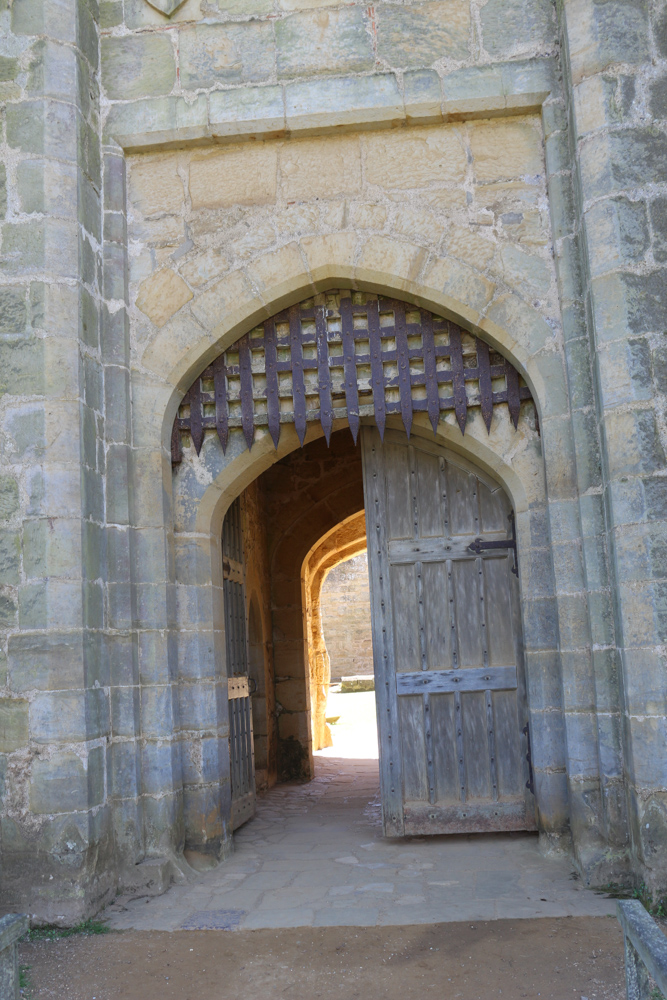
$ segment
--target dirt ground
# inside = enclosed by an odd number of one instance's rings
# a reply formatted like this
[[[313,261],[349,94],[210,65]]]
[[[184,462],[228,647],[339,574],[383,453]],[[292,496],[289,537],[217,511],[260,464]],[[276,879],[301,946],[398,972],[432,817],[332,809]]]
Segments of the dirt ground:
[[[20,962],[29,966],[29,990],[23,995],[38,1000],[172,1000],[310,1000],[317,997],[339,1000],[485,1000],[497,995],[505,1000],[540,997],[544,1000],[621,1000],[624,996],[622,934],[614,917],[516,920],[377,928],[337,928],[237,931],[123,932],[21,944]]]

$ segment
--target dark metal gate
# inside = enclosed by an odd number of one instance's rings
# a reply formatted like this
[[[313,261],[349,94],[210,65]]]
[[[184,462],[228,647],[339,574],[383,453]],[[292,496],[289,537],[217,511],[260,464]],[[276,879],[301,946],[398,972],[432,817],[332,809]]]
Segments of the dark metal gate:
[[[255,814],[255,785],[252,713],[248,673],[248,645],[245,591],[245,580],[240,498],[236,498],[225,516],[222,538],[223,566],[223,595],[224,601],[229,705],[230,774],[232,797],[231,824],[233,831]]]

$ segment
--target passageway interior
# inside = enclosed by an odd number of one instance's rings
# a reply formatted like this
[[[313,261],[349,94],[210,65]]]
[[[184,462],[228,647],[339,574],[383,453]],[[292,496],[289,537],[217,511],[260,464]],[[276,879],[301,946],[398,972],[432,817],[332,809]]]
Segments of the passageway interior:
[[[378,739],[374,685],[370,603],[367,554],[364,550],[333,567],[322,583],[320,598],[320,618],[323,643],[329,660],[330,682],[326,706],[326,721],[332,745],[315,751],[317,756],[371,760],[378,759]]]

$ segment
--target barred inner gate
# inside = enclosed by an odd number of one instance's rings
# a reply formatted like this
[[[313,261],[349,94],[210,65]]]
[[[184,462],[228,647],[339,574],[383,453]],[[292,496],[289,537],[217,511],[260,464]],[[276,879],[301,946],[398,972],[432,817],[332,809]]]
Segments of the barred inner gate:
[[[185,396],[172,428],[172,463],[181,462],[187,435],[198,455],[208,434],[225,450],[233,434],[251,448],[258,432],[269,434],[277,448],[282,424],[292,422],[303,445],[309,421],[319,421],[328,444],[336,419],[346,419],[355,441],[361,432],[369,559],[384,828],[387,835],[535,828],[513,526],[511,506],[501,489],[481,474],[445,457],[441,444],[411,434],[414,413],[425,412],[436,435],[443,413],[452,412],[463,436],[472,409],[479,409],[488,432],[495,417],[517,426],[524,405],[535,416],[530,390],[514,367],[484,341],[449,320],[399,300],[364,292],[326,291],[276,315],[228,348],[196,379]],[[232,765],[233,827],[253,814],[254,791],[243,559],[238,506],[232,505],[225,520],[223,546]],[[403,422],[402,433],[386,427],[394,414]]]
[[[224,518],[222,539],[223,569],[223,593],[225,613],[225,628],[228,675],[230,764],[232,802],[231,828],[236,829],[254,815],[256,801],[251,696],[249,676],[247,614],[245,595],[245,573],[240,499],[236,498]]]

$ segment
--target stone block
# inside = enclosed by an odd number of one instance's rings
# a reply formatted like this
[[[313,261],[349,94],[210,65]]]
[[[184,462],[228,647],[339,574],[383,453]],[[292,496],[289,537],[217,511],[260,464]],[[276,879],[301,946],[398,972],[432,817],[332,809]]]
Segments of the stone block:
[[[552,284],[552,270],[544,259],[524,252],[511,244],[506,244],[500,249],[499,262],[499,268],[506,283],[518,291],[528,300],[543,299],[547,296]]]
[[[111,28],[117,27],[123,23],[123,0],[101,0],[100,5],[100,29],[107,30]]]
[[[30,778],[30,807],[34,814],[51,814],[72,812],[86,809],[88,805],[88,791],[87,772],[83,760],[72,752],[62,752],[49,758],[38,757],[33,761]]]
[[[73,634],[60,634],[51,632],[47,635],[11,635],[8,642],[8,664],[10,689],[19,693],[35,690],[51,690],[75,688],[83,686],[83,650],[80,638]]]
[[[148,738],[168,738],[173,732],[177,721],[175,717],[173,701],[174,694],[172,685],[156,686],[148,686],[144,685],[141,689],[141,729],[142,735]],[[179,719],[177,723],[187,729],[192,728],[186,721]]]
[[[531,752],[533,767],[537,770],[548,770],[552,771],[565,766],[566,756],[565,724],[562,711],[531,711],[530,726]]]
[[[144,793],[148,795],[155,795],[170,791],[181,784],[180,746],[167,743],[160,744],[148,743],[141,748],[141,765],[142,785]]]
[[[103,295],[109,301],[120,301],[127,305],[127,250],[122,244],[106,242],[103,249]]]
[[[211,154],[191,160],[189,189],[193,208],[231,207],[235,205],[260,205],[273,203],[276,197],[278,152],[274,145],[259,144]]]
[[[571,405],[573,409],[589,405],[593,397],[590,351],[588,340],[578,339],[565,342],[565,355],[568,377]]]
[[[5,164],[0,164],[0,219],[5,219],[7,208],[7,187],[6,168]]]
[[[110,693],[111,730],[113,736],[129,737],[136,736],[141,730],[140,688],[136,687],[118,687],[112,689]]]
[[[575,83],[587,76],[591,76],[616,63],[638,65],[649,59],[648,6],[645,0],[614,0],[590,4],[582,0],[568,3],[566,19],[570,53],[571,73]]]
[[[441,0],[412,6],[396,6],[387,4],[377,9],[377,45],[379,58],[393,68],[429,67],[443,58],[454,61],[463,61],[469,59],[470,5],[463,0]]]
[[[200,139],[208,134],[208,113],[206,95],[199,95],[190,103],[181,97],[162,97],[112,105],[105,123],[104,138],[114,140],[128,152],[139,151],[170,142],[181,144],[187,140]]]
[[[219,685],[214,681],[210,682],[199,679],[196,684],[180,684],[178,694],[179,716],[183,730],[192,731],[204,730],[215,731],[219,724],[218,713]]]
[[[124,0],[124,22],[127,28],[134,29],[152,27],[162,28],[167,24],[173,24],[185,21],[196,21],[202,18],[202,13],[199,0],[184,0],[180,4],[175,0],[165,0],[164,9],[172,13],[165,15],[161,9],[156,8],[142,0]],[[210,13],[213,19],[218,20],[215,16],[216,2],[213,0],[209,7]]]
[[[39,154],[54,157],[64,161],[76,162],[78,147],[78,134],[76,113],[72,105],[54,101],[45,100],[22,103],[11,103],[7,105],[6,120],[6,136],[8,145],[26,153]]]
[[[77,227],[75,223],[50,217],[44,217],[17,224],[5,223],[2,227],[2,256],[0,266],[6,274],[26,276],[36,273],[42,273],[46,269],[62,277],[71,277],[77,274],[79,261],[78,250]]]
[[[0,397],[6,394],[20,396],[42,394],[44,387],[43,353],[44,349],[43,341],[36,338],[7,337],[0,340]]]
[[[0,521],[7,521],[13,518],[20,508],[19,491],[18,483],[13,477],[6,475],[0,475]]]
[[[493,59],[507,58],[523,52],[534,50],[538,45],[542,48],[551,47],[557,38],[557,30],[555,11],[552,4],[546,0],[538,0],[527,5],[520,0],[490,0],[481,10],[482,45]]]
[[[207,737],[189,741],[188,749],[183,756],[183,778],[184,784],[199,784],[216,780],[221,772],[221,741],[216,737]]]
[[[224,793],[218,782],[213,786],[200,787],[190,786],[183,790],[183,806],[186,843],[189,849],[195,850],[199,849],[208,854],[220,851],[225,839],[225,826],[223,822],[223,809]]]
[[[558,711],[562,709],[561,669],[558,651],[525,651],[527,693],[529,705],[531,712],[549,709]]]
[[[633,128],[611,133],[592,136],[582,143],[580,155],[581,181],[584,198],[590,200],[606,196],[623,189],[663,183],[667,176],[667,136],[656,129],[646,128]]]
[[[135,743],[131,742],[112,743],[110,750],[109,773],[109,796],[113,798],[132,798],[140,794],[140,786],[137,747]]]
[[[24,699],[10,698],[0,698],[0,753],[10,753],[25,746],[28,741],[28,701]]]
[[[447,254],[468,264],[480,271],[486,271],[495,256],[497,249],[497,243],[493,240],[486,238],[482,235],[473,231],[468,226],[452,226],[448,232],[446,243]]]
[[[183,810],[183,800],[179,790],[178,794],[174,791],[168,792],[157,797],[146,795],[143,799],[143,820],[142,835],[151,846],[153,850],[182,850],[184,845]]]
[[[286,123],[289,130],[302,133],[339,130],[356,130],[373,123],[381,123],[387,126],[399,124],[405,119],[404,106],[395,75],[388,73],[369,76],[358,76],[331,78],[324,80],[311,80],[289,84],[285,87]]]
[[[8,593],[0,596],[0,627],[10,630],[15,629],[17,622],[17,605],[15,599]]]
[[[49,579],[38,583],[25,584],[19,588],[19,620],[21,629],[66,628],[76,628],[82,625],[81,591],[81,582],[53,579]]]
[[[230,268],[230,257],[225,251],[218,248],[214,248],[197,254],[180,266],[180,272],[190,286],[196,288],[208,283],[215,278],[219,277]]]
[[[667,622],[665,612],[665,581],[640,581],[620,585],[618,589],[618,601],[621,613],[622,629],[626,647],[644,647],[663,644],[667,639]]]
[[[262,137],[281,134],[285,129],[285,116],[283,90],[281,86],[265,86],[261,87],[245,87],[222,91],[214,91],[209,96],[209,116],[211,135],[215,138],[235,137],[241,135]]]
[[[595,330],[599,342],[625,338],[629,333],[640,334],[663,330],[667,325],[667,293],[662,270],[655,270],[641,274],[616,273],[594,279],[592,283]]]
[[[585,214],[585,221],[590,272],[594,277],[609,271],[617,269],[625,264],[641,262],[648,248],[650,241],[646,206],[643,201],[633,202],[626,198],[614,198],[595,203]]]
[[[212,633],[203,631],[197,632],[179,632],[177,636],[177,651],[179,675],[185,678],[215,678],[217,671],[214,640]]]
[[[663,717],[632,718],[629,729],[632,776],[634,780],[644,792],[652,788],[664,789],[667,784],[667,758],[663,751],[667,741],[667,720]]]
[[[651,374],[651,351],[646,338],[630,338],[624,341],[613,342],[598,352],[598,361],[601,395],[605,408],[610,408],[635,401],[652,399],[653,393],[653,386]]]
[[[568,775],[571,780],[578,778],[588,779],[598,777],[598,755],[596,715],[592,712],[577,711],[565,713],[565,719],[567,746],[567,759]]]
[[[330,137],[325,140],[301,140],[283,144],[280,149],[279,158],[281,195],[289,201],[305,201],[315,198],[329,198],[358,192],[361,187],[361,150],[358,136]]]
[[[664,654],[648,648],[638,649],[630,649],[623,650],[623,682],[625,698],[628,713],[633,716],[667,716],[667,687],[664,682],[666,663]]]
[[[557,593],[569,593],[586,591],[583,566],[581,544],[577,541],[553,546],[552,551],[555,584]]]
[[[278,78],[283,79],[315,75],[352,73],[373,70],[375,65],[371,36],[363,7],[353,6],[336,10],[322,9],[300,13],[275,21],[277,70]]]
[[[197,24],[183,28],[179,31],[179,69],[181,84],[185,89],[208,88],[220,83],[230,84],[254,83],[268,79],[274,73],[275,57],[273,26],[269,21],[252,21],[239,24]]]
[[[476,123],[469,125],[470,147],[473,159],[474,178],[478,182],[503,181],[528,175],[533,177],[544,175],[544,165],[539,132],[533,123],[528,121],[520,122],[503,121],[495,122]]]
[[[80,742],[97,739],[109,732],[109,711],[106,693],[100,688],[87,691],[64,691],[48,692],[37,694],[30,703],[30,736],[33,741],[42,744],[48,744],[56,742]]]
[[[443,109],[444,115],[457,117],[471,115],[480,112],[496,111],[505,109],[506,103],[501,68],[492,66],[475,66],[455,70],[446,74],[442,79]]]
[[[12,5],[11,28],[16,34],[37,35],[47,34],[52,38],[76,44],[77,38],[76,33],[77,25],[77,5],[73,4],[64,7],[55,0],[47,0],[46,4],[38,0],[18,0]]]
[[[574,196],[571,176],[568,174],[549,177],[547,182],[550,210],[552,231],[554,240],[560,240],[572,231],[574,215]]]
[[[49,576],[79,580],[81,572],[81,521],[56,518],[43,519],[27,520],[23,522],[23,567],[25,576],[29,579]]]
[[[16,531],[0,529],[0,579],[4,586],[19,585],[20,579],[20,536]]]
[[[444,295],[460,304],[461,309],[472,310],[472,314],[468,314],[471,319],[478,319],[493,297],[496,285],[468,265],[449,258],[441,258],[434,261],[425,272],[422,280],[426,286],[437,290],[438,294]]]
[[[580,650],[590,645],[590,637],[588,615],[588,609],[580,594],[573,595],[567,594],[562,594],[557,597],[560,650]]]
[[[196,319],[201,323],[205,330],[213,330],[222,323],[226,315],[229,315],[239,302],[251,302],[254,297],[254,292],[246,276],[240,271],[236,271],[226,276],[210,288],[197,296],[192,305],[191,310]],[[176,363],[177,357],[170,359],[172,365]]]
[[[176,81],[176,69],[173,46],[169,33],[144,33],[124,36],[105,36],[101,41],[102,88],[110,100],[131,100],[139,98],[156,97],[170,93]]]
[[[136,597],[136,615],[139,627],[153,629],[168,628],[170,624],[171,601],[174,595],[169,595],[167,586],[163,584],[138,584],[135,589]]]
[[[17,285],[18,286],[6,285],[0,288],[0,334],[19,334],[25,332],[28,321],[28,315],[25,286]]]
[[[664,479],[660,477],[643,479],[643,484],[644,503],[639,505],[640,512],[645,513],[647,520],[667,519],[667,495],[664,488],[665,483]]]
[[[604,497],[594,495],[579,498],[579,509],[581,517],[581,532],[584,538],[588,538],[597,535],[603,535],[607,528],[605,516]]]
[[[408,123],[430,124],[442,120],[442,96],[440,78],[434,70],[410,70],[403,75],[405,111]]]
[[[534,650],[548,650],[558,648],[558,614],[556,602],[552,597],[538,600],[525,600],[524,605],[524,636],[527,648]]]
[[[176,272],[169,268],[165,268],[156,272],[142,283],[137,296],[136,305],[158,327],[162,327],[168,319],[193,297],[192,293],[185,282]]]
[[[16,76],[19,71],[19,61],[15,58],[4,56],[0,56],[0,82],[12,81]]]
[[[417,189],[437,184],[463,183],[466,170],[466,155],[456,130],[437,128],[421,128],[392,133],[378,132],[362,137],[362,150],[364,161],[364,175],[366,183],[377,185],[387,190]]]
[[[604,537],[600,536],[594,536],[583,539],[583,553],[587,586],[591,589],[609,587],[608,555]]]
[[[653,255],[656,262],[663,263],[667,261],[667,197],[661,197],[659,196],[650,202],[649,210],[650,210],[651,227],[653,232]]]
[[[612,646],[615,638],[614,620],[611,596],[607,591],[597,591],[589,595],[590,634],[594,647],[602,648]]]

